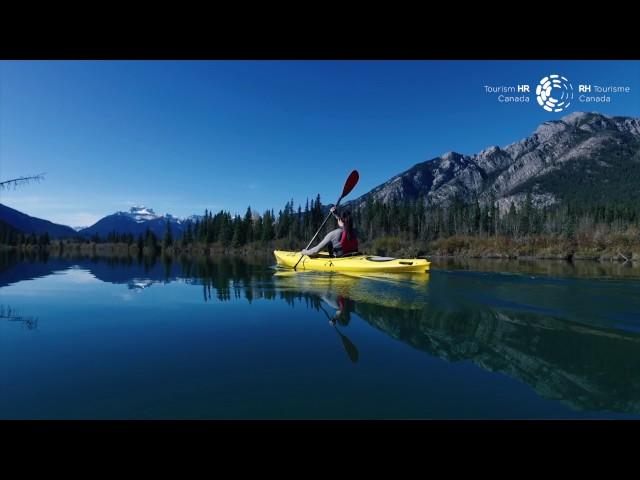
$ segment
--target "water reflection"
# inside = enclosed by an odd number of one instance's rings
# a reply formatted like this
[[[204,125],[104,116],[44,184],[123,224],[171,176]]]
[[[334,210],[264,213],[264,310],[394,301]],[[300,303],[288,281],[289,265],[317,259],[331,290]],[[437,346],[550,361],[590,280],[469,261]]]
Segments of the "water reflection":
[[[576,409],[592,411],[608,410],[617,412],[640,413],[640,334],[606,326],[607,320],[600,309],[592,310],[593,317],[600,315],[598,325],[592,325],[594,318],[582,323],[570,306],[583,285],[564,284],[559,297],[567,299],[564,308],[557,301],[554,307],[536,313],[528,303],[496,302],[482,295],[483,290],[493,291],[500,288],[504,298],[516,298],[523,295],[517,291],[525,287],[533,297],[545,290],[542,284],[536,293],[535,284],[487,277],[470,283],[465,275],[431,274],[436,278],[408,279],[390,286],[385,284],[386,279],[360,278],[314,274],[290,275],[275,275],[276,282],[284,292],[297,291],[323,298],[328,290],[352,300],[354,313],[375,328],[396,339],[430,354],[451,362],[470,361],[487,370],[506,374],[528,384],[544,397],[562,401]],[[413,298],[412,302],[398,301],[401,291]],[[635,325],[640,327],[640,310],[636,310]]]
[[[342,332],[338,329],[337,325],[344,327],[348,326],[351,320],[351,314],[354,310],[355,302],[349,298],[345,297],[341,294],[335,294],[329,290],[319,297],[322,302],[318,302],[318,307],[323,313],[329,322],[330,325],[334,328],[340,339],[345,351],[352,363],[357,363],[359,356],[358,350],[354,343]],[[331,314],[327,311],[327,307],[333,311]],[[323,303],[328,307],[323,306]]]
[[[246,301],[250,306],[257,299],[286,302],[289,306],[302,305],[307,309],[304,315],[316,315],[333,328],[349,360],[360,367],[364,361],[362,339],[348,337],[349,325],[361,320],[387,336],[430,355],[452,362],[471,362],[489,372],[499,372],[528,385],[541,396],[560,401],[576,410],[640,413],[640,283],[631,280],[599,281],[588,278],[530,277],[549,267],[529,265],[525,268],[527,275],[510,275],[464,270],[474,268],[471,263],[428,275],[401,276],[279,271],[272,269],[270,258],[250,263],[240,258],[194,261],[188,258],[97,259],[49,257],[45,259],[9,258],[5,255],[0,263],[0,287],[75,267],[87,270],[97,279],[142,291],[158,283],[181,281],[202,288],[204,302]],[[0,318],[26,318],[3,306],[0,310]],[[495,265],[496,271],[504,271],[505,265]],[[256,316],[261,313],[256,304]]]
[[[0,304],[0,320],[6,320],[10,322],[17,322],[21,323],[24,327],[30,330],[37,328],[38,324],[38,318],[36,317],[23,315],[20,311],[7,305]]]
[[[560,277],[620,278],[640,278],[640,262],[634,262],[579,260],[570,261],[558,260],[496,259],[458,258],[431,258],[433,270],[458,270],[479,271],[499,273],[504,272],[532,275],[550,275]]]
[[[640,413],[640,336],[634,333],[581,325],[558,318],[531,313],[501,310],[479,306],[475,311],[467,309],[451,310],[434,305],[419,312],[391,311],[362,304],[356,310],[359,315],[373,326],[393,337],[426,352],[452,362],[468,360],[489,371],[500,372],[529,384],[542,396],[563,401],[576,409],[594,411],[605,410]]]

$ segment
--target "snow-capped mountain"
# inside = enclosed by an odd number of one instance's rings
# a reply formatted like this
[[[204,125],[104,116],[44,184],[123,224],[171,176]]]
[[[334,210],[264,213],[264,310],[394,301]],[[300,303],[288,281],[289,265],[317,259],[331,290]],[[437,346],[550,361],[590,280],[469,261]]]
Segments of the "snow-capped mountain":
[[[133,290],[140,291],[149,287],[158,282],[147,278],[134,278],[129,281],[127,285],[129,290]]]
[[[174,238],[179,238],[187,227],[194,220],[186,219],[180,219],[170,214],[161,215],[157,215],[153,209],[145,206],[133,206],[128,212],[120,211],[102,218],[93,225],[80,231],[83,236],[92,236],[97,234],[101,237],[104,237],[115,231],[119,234],[131,233],[135,236],[146,233],[147,228],[160,238],[165,234],[167,221],[170,225]]]
[[[142,206],[135,206],[130,208],[129,212],[117,212],[117,214],[127,216],[139,223],[160,218],[156,214],[153,209]]]

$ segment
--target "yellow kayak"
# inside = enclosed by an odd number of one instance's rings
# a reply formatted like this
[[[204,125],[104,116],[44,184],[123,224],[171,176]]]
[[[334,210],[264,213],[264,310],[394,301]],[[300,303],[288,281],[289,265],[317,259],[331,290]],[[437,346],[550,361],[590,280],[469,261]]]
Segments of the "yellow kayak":
[[[306,255],[300,260],[301,252],[283,251],[274,250],[274,254],[278,265],[293,268],[299,259],[297,270],[331,271],[342,272],[374,272],[403,273],[407,272],[422,273],[428,272],[430,268],[430,262],[425,259],[399,259],[388,257],[384,257],[369,255],[362,255],[334,258],[325,253],[321,253],[316,257],[312,258]]]

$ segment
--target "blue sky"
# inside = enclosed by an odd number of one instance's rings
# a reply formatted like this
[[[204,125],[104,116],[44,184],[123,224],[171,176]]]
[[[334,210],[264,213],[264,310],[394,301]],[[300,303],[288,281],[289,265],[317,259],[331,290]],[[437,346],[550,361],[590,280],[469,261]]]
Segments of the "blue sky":
[[[413,165],[452,150],[471,155],[491,145],[503,146],[530,135],[540,123],[576,111],[595,111],[612,115],[640,116],[640,61],[137,61],[1,61],[0,66],[0,179],[46,172],[45,181],[0,192],[0,202],[28,214],[73,226],[87,226],[106,215],[139,203],[180,217],[203,212],[205,208],[243,213],[248,205],[261,211],[270,207],[277,211],[291,198],[301,204],[319,192],[325,203],[334,203],[350,170],[359,169],[361,180],[349,199],[362,194]],[[562,73],[575,86],[580,83],[631,86],[631,94],[613,94],[611,104],[580,104],[575,100],[565,113],[548,113],[535,104],[497,103],[495,94],[485,94],[483,85],[535,84],[549,73]]]

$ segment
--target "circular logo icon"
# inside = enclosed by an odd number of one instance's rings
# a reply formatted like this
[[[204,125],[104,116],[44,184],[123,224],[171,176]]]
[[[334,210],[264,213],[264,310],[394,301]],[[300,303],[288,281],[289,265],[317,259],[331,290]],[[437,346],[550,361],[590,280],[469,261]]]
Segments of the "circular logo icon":
[[[536,90],[537,101],[541,107],[550,112],[560,112],[568,108],[573,97],[573,87],[566,77],[555,74],[552,74],[540,80]]]

